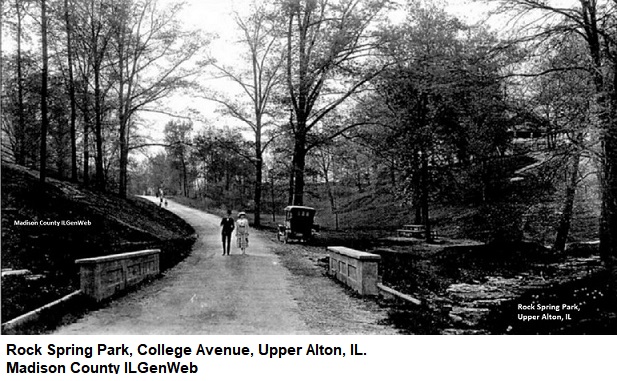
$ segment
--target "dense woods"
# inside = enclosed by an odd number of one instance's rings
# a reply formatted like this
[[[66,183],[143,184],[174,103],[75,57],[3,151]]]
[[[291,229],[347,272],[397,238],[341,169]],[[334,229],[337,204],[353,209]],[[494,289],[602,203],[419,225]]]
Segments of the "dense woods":
[[[201,54],[208,42],[200,32],[181,30],[177,15],[181,8],[178,4],[162,7],[155,1],[64,1],[21,1],[3,2],[3,34],[15,38],[15,49],[3,49],[3,117],[2,121],[3,143],[3,159],[38,168],[44,182],[48,166],[55,176],[94,185],[97,189],[113,191],[126,196],[130,148],[136,138],[135,131],[139,118],[137,114],[168,96],[174,91],[191,86],[191,77],[203,66]],[[34,144],[41,147],[37,153],[33,148]],[[166,111],[159,103],[155,108]]]
[[[238,55],[231,64],[209,48],[214,37],[182,25],[180,4],[153,0],[7,0],[2,2],[2,159],[39,170],[41,182],[49,176],[72,180],[108,193],[153,193],[161,187],[169,194],[204,199],[216,207],[245,208],[255,213],[254,223],[259,226],[262,214],[286,204],[304,204],[307,184],[319,184],[333,214],[338,212],[336,189],[341,186],[359,193],[388,191],[392,198],[408,206],[414,222],[423,223],[430,241],[431,207],[438,202],[472,206],[480,212],[471,230],[489,229],[491,241],[522,240],[522,226],[530,225],[529,211],[551,196],[552,247],[558,252],[564,249],[582,188],[595,187],[600,249],[605,262],[614,267],[617,255],[617,6],[615,1],[578,0],[558,7],[557,1],[531,0],[477,2],[502,20],[509,20],[507,29],[497,30],[490,21],[471,25],[448,13],[438,2],[410,0],[403,4],[384,0],[248,0],[242,12],[234,14]],[[169,101],[175,95],[218,105],[225,124],[215,122],[211,115],[178,114]],[[164,130],[157,133],[140,118],[144,110],[169,114]],[[228,94],[202,79],[207,76],[227,79]]]

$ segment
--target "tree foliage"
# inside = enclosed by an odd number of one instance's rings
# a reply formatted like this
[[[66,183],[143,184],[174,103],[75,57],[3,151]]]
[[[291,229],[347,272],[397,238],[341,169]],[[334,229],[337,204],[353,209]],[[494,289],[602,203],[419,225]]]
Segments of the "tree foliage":
[[[245,64],[242,68],[236,68],[223,64],[213,63],[216,72],[224,78],[228,80],[240,90],[240,96],[235,98],[218,94],[206,95],[206,99],[216,102],[221,106],[223,114],[233,117],[250,129],[254,138],[254,153],[247,158],[255,166],[254,203],[254,225],[259,227],[261,218],[262,178],[264,158],[264,153],[272,141],[276,120],[280,115],[280,111],[276,106],[275,99],[280,96],[282,81],[282,69],[284,57],[284,52],[281,48],[281,42],[277,30],[277,23],[280,11],[270,3],[253,1],[249,6],[248,15],[235,14],[235,21],[241,36],[239,41],[244,53],[242,57]]]
[[[326,117],[358,91],[372,78],[378,74],[379,70],[361,70],[363,64],[366,68],[378,42],[373,32],[378,15],[386,8],[388,2],[384,0],[342,0],[336,1],[314,0],[287,0],[283,3],[286,28],[286,74],[288,101],[293,117],[288,127],[294,138],[292,162],[293,204],[302,205],[305,181],[304,174],[307,152],[317,145],[308,141],[311,132],[317,129]],[[338,127],[330,136],[335,136],[348,127],[337,125]]]
[[[9,155],[16,163],[30,165],[40,170],[43,178],[48,162],[56,175],[63,177],[68,173],[75,182],[79,174],[85,184],[89,184],[91,159],[94,159],[95,185],[100,189],[117,186],[120,195],[126,195],[126,186],[129,148],[137,113],[145,110],[178,90],[191,85],[191,77],[201,65],[195,57],[207,44],[201,33],[185,30],[177,17],[182,5],[176,4],[160,8],[158,0],[131,0],[113,1],[107,0],[26,2],[14,0],[7,2],[7,14],[11,20],[2,27],[12,31],[17,43],[14,65],[8,65],[7,81],[17,84],[14,95],[3,97],[3,106],[9,98],[12,112],[3,114],[3,132],[12,139]],[[29,86],[29,59],[43,63],[41,67],[31,66],[35,70],[39,70],[39,87]],[[39,145],[38,163],[33,163],[31,149],[25,149],[36,141]],[[32,113],[28,110],[30,99],[39,99],[40,111]],[[47,42],[45,49],[39,53],[29,47],[36,41]],[[39,124],[37,138],[31,137],[35,122]],[[36,14],[44,10],[44,15],[45,23]],[[14,87],[2,87],[5,93],[11,92]],[[63,122],[55,126],[53,118]],[[45,58],[45,50],[49,50],[49,59]],[[45,78],[49,78],[49,86],[45,84]],[[55,152],[46,150],[49,145]],[[60,161],[55,155],[63,156]],[[158,110],[165,109],[159,104]]]
[[[600,250],[602,257],[613,271],[617,272],[617,239],[614,232],[617,231],[617,64],[617,5],[614,1],[604,0],[580,0],[564,5],[557,1],[533,0],[517,0],[513,1],[493,1],[500,6],[498,11],[508,13],[521,22],[515,24],[512,42],[525,45],[530,52],[538,54],[546,54],[555,40],[570,38],[581,42],[585,48],[577,63],[565,62],[563,66],[555,66],[541,72],[526,73],[529,77],[557,71],[586,71],[592,86],[587,95],[590,102],[590,112],[589,127],[592,132],[599,164],[602,201],[600,223]]]
[[[443,183],[449,171],[503,155],[508,145],[508,124],[503,84],[499,77],[504,58],[497,50],[498,43],[495,37],[482,29],[468,27],[436,6],[421,6],[411,2],[405,22],[398,26],[385,28],[383,33],[387,42],[381,49],[383,57],[393,63],[373,81],[376,92],[365,99],[365,119],[375,122],[359,136],[384,157],[389,157],[401,172],[402,180],[399,186],[406,199],[416,206],[416,222],[426,225],[426,236],[430,238],[429,200],[431,192]],[[498,189],[491,189],[491,193],[496,193]]]

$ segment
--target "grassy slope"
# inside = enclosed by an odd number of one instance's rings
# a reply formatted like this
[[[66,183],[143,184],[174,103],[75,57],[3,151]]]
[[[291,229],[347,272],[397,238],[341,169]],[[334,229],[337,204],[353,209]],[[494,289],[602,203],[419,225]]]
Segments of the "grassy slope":
[[[122,199],[109,194],[101,194],[70,183],[51,179],[42,186],[38,181],[38,173],[17,166],[2,164],[2,268],[27,269],[36,274],[46,274],[44,281],[31,282],[25,286],[21,281],[3,279],[2,300],[2,313],[3,321],[54,299],[78,288],[78,270],[74,264],[76,259],[156,247],[162,249],[161,266],[164,270],[181,260],[192,243],[193,229],[181,219],[150,202],[139,198]],[[13,223],[17,221],[43,221],[86,220],[92,223],[88,226],[18,226]],[[36,300],[30,300],[29,296],[41,296]]]
[[[383,186],[375,186],[360,192],[347,192],[336,199],[339,210],[339,229],[351,231],[371,231],[378,235],[393,235],[402,225],[413,223],[414,212],[411,206],[403,203],[396,197],[396,190]],[[484,240],[488,237],[480,231],[488,227],[475,225],[483,220],[482,211],[485,205],[480,204],[448,203],[436,198],[431,201],[430,208],[431,223],[441,236],[462,239],[468,238]],[[561,200],[563,189],[556,189],[553,195],[535,198],[526,196],[530,201],[517,206],[524,214],[520,223],[523,227],[525,240],[533,241],[550,246],[553,242],[559,214],[562,207]],[[570,233],[570,241],[585,241],[597,239],[599,208],[597,202],[598,196],[591,190],[596,188],[596,184],[591,182],[584,184],[577,192],[574,215]],[[316,223],[329,229],[334,229],[335,221],[324,189],[319,185],[309,184],[305,204],[317,208]],[[525,189],[534,190],[534,184],[524,186]],[[271,218],[266,214],[266,220]]]

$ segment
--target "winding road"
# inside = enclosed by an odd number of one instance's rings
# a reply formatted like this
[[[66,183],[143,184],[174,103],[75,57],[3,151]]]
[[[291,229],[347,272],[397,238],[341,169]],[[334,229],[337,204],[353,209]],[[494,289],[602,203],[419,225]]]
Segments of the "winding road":
[[[90,313],[76,322],[59,328],[54,334],[157,334],[310,334],[309,330],[303,321],[297,304],[290,292],[290,275],[288,270],[280,264],[271,246],[271,242],[259,232],[251,230],[250,246],[244,256],[232,245],[231,256],[223,256],[220,240],[219,217],[169,201],[168,209],[184,219],[195,228],[198,237],[191,254],[182,262],[165,273],[163,277],[141,288],[137,291],[111,302],[106,306]],[[156,202],[155,197],[148,197],[151,201]]]

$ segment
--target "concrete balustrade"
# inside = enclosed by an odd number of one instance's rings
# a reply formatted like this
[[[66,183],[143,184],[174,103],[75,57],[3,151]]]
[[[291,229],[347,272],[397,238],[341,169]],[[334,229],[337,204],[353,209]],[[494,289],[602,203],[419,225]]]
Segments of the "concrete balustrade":
[[[362,295],[376,295],[380,292],[377,286],[378,278],[378,264],[381,259],[381,256],[360,251],[340,246],[335,246],[326,248],[330,251],[329,256],[329,274],[348,286]]]
[[[129,287],[137,285],[147,279],[159,274],[159,259],[160,249],[151,249],[139,251],[77,260],[75,263],[80,266],[80,286],[82,293],[91,297],[97,301],[104,300]]]

